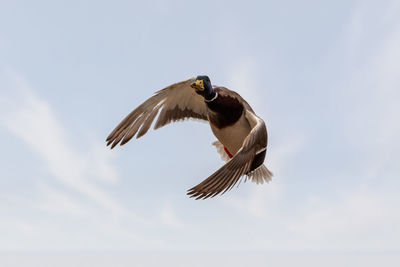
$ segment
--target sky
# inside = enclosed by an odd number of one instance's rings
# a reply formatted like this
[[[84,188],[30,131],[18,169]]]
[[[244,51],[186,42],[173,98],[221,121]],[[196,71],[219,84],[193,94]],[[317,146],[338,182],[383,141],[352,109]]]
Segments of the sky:
[[[111,1],[2,1],[0,5],[0,140],[0,253],[6,253],[9,266],[33,266],[17,260],[44,254],[110,251],[111,258],[120,258],[117,253],[160,253],[169,259],[185,255],[188,261],[195,260],[197,251],[212,259],[233,251],[244,253],[230,265],[238,264],[247,257],[262,267],[274,251],[275,266],[290,266],[285,253],[319,255],[318,266],[329,258],[322,253],[338,253],[348,260],[355,253],[365,266],[377,266],[386,260],[388,266],[400,263],[400,179],[400,123],[400,3],[396,1]],[[105,139],[122,118],[157,91],[173,83],[202,74],[208,75],[213,83],[237,91],[266,123],[269,137],[266,165],[275,175],[269,184],[243,183],[224,195],[202,201],[196,201],[186,196],[186,190],[199,183],[223,164],[211,143],[216,140],[207,124],[196,121],[179,122],[148,133],[143,137],[111,150],[105,146]],[[142,257],[142,266],[160,266],[148,262]],[[179,266],[172,261],[165,261],[165,266]],[[379,260],[365,260],[373,253]]]

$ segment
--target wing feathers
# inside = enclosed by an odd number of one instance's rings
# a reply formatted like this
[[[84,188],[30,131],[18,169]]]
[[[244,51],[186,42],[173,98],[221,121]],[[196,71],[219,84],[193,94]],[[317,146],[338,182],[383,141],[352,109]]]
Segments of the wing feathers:
[[[173,122],[186,119],[186,118],[190,118],[207,120],[207,116],[202,115],[204,114],[199,114],[187,108],[183,109],[183,110],[178,106],[173,109],[163,109],[156,123],[154,128],[157,129],[171,122]]]
[[[159,106],[154,109],[147,117],[145,121],[140,129],[139,133],[137,134],[136,138],[139,138],[145,134],[146,134],[150,127],[155,117],[156,117],[161,106],[160,104]]]
[[[137,132],[142,125],[146,118],[146,116],[147,115],[143,114],[125,131],[120,133],[124,135],[124,137],[121,142],[121,146],[122,145],[128,142]]]
[[[196,186],[188,190],[187,194],[198,199],[204,199],[215,196],[219,194],[223,194],[235,186],[242,176],[246,174],[250,171],[251,164],[257,152],[261,149],[266,147],[267,143],[267,137],[266,128],[264,122],[256,116],[251,111],[246,111],[245,117],[249,120],[250,125],[254,125],[248,136],[245,139],[241,148],[234,156],[234,157],[209,177]]]
[[[192,118],[207,120],[207,109],[203,99],[200,95],[196,94],[190,85],[194,80],[194,77],[190,79],[176,83],[161,90],[156,92],[153,96],[140,105],[121,121],[121,122],[110,134],[106,139],[107,145],[111,145],[112,149],[120,142],[122,146],[134,137],[137,134],[136,138],[143,136],[149,129],[160,109],[161,111],[154,128],[157,129],[171,122]]]

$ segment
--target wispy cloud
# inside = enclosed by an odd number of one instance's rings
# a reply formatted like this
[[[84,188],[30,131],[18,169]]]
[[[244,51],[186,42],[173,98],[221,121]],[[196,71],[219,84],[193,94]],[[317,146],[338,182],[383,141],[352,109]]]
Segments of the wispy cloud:
[[[46,173],[38,176],[29,174],[34,181],[30,196],[24,196],[24,192],[16,190],[6,195],[0,195],[2,202],[1,209],[7,213],[12,206],[16,213],[5,217],[0,215],[0,233],[16,233],[15,242],[5,239],[0,242],[0,248],[17,249],[76,249],[93,248],[166,247],[168,242],[157,237],[151,238],[142,238],[143,232],[158,228],[180,228],[184,226],[182,222],[177,216],[171,203],[167,203],[159,208],[152,207],[154,214],[143,216],[121,204],[120,199],[112,194],[110,188],[119,186],[118,170],[113,162],[112,151],[105,147],[104,141],[91,137],[83,141],[84,149],[72,145],[70,132],[59,119],[50,103],[40,98],[23,78],[13,71],[5,71],[0,74],[0,87],[7,89],[0,91],[0,125],[22,141],[30,149],[35,153],[42,163]],[[85,225],[65,224],[53,217],[64,218],[65,222],[85,222]],[[23,214],[31,211],[42,215],[24,218]],[[95,243],[95,235],[101,235],[100,241]],[[24,239],[32,239],[32,242],[20,242]],[[82,241],[90,236],[88,244]],[[72,230],[72,236],[67,233]],[[41,235],[40,239],[34,238]]]
[[[34,92],[23,78],[9,71],[2,74],[2,78],[9,80],[1,84],[7,84],[12,86],[7,88],[14,96],[3,91],[1,96],[3,105],[0,115],[0,123],[23,141],[40,156],[48,170],[60,183],[73,189],[96,202],[98,204],[116,214],[128,214],[127,210],[124,208],[106,192],[89,179],[99,177],[104,180],[115,182],[118,178],[116,169],[109,160],[109,157],[103,149],[100,153],[98,149],[99,144],[94,143],[94,150],[85,155],[78,153],[70,144],[68,138],[68,134],[56,117],[50,105],[45,101],[36,96]]]
[[[40,197],[38,205],[39,209],[44,210],[42,211],[58,214],[69,214],[73,216],[82,216],[88,213],[88,207],[86,207],[80,202],[76,200],[68,194],[55,188],[48,185],[42,182],[38,184],[38,194]]]
[[[396,241],[400,236],[400,232],[397,226],[400,221],[400,216],[396,208],[393,204],[400,201],[399,197],[385,196],[377,193],[372,190],[364,189],[355,189],[333,198],[310,197],[307,204],[303,208],[303,216],[299,216],[291,220],[288,225],[289,232],[292,232],[295,239],[302,240],[302,247],[314,249],[337,249],[341,250],[354,249],[371,249],[386,250],[399,249],[398,245]],[[372,237],[373,242],[370,241],[371,235],[376,237]]]
[[[388,167],[394,165],[393,159],[400,157],[400,126],[397,122],[400,109],[398,102],[400,95],[400,78],[398,74],[400,70],[400,52],[398,48],[400,44],[400,6],[397,1],[387,5],[371,4],[362,5],[355,13],[353,21],[356,26],[350,28],[346,44],[348,48],[352,53],[352,60],[349,64],[358,69],[357,73],[346,82],[350,85],[350,95],[358,100],[352,103],[352,109],[344,120],[346,129],[350,129],[347,137],[356,148],[368,151],[368,162],[365,172],[368,177],[376,177],[383,174]],[[384,15],[379,14],[379,18],[383,20],[371,20],[371,18],[378,15],[373,11],[379,7]],[[373,38],[370,34],[376,34],[380,38]],[[365,56],[365,50],[369,51],[368,56]]]
[[[170,202],[166,202],[160,213],[160,217],[162,222],[166,225],[175,228],[180,229],[185,226],[184,225],[180,218],[178,218],[174,210],[173,206]]]
[[[356,150],[359,157],[354,159],[354,169],[358,168],[357,175],[361,176],[358,184],[344,185],[337,195],[329,196],[309,196],[306,204],[302,207],[300,213],[288,223],[288,227],[305,248],[344,249],[371,249],[386,250],[399,249],[397,241],[400,235],[399,221],[400,216],[395,203],[400,202],[398,195],[391,187],[397,183],[399,170],[397,160],[400,155],[400,127],[397,122],[400,109],[398,104],[400,83],[399,69],[400,55],[398,47],[400,47],[400,9],[398,3],[393,2],[387,5],[361,3],[355,11],[349,29],[349,33],[343,41],[344,52],[349,55],[347,68],[357,71],[347,79],[335,84],[335,90],[341,91],[353,100],[345,113],[339,113],[343,118],[342,135],[346,137],[352,149]],[[343,183],[347,182],[344,177],[337,177]],[[375,9],[381,10],[384,15],[378,14]],[[380,19],[371,19],[378,15]],[[353,177],[347,177],[350,182]],[[375,33],[380,38],[375,38]]]
[[[252,102],[257,100],[256,95],[257,89],[256,85],[257,78],[256,74],[258,69],[259,69],[257,65],[257,61],[250,57],[239,59],[232,63],[226,71],[228,78],[226,82],[226,86],[232,90],[239,92],[247,101]]]
[[[46,90],[40,90],[40,78],[33,87],[19,75],[10,71],[0,72],[0,135],[16,144],[11,151],[2,150],[2,158],[15,153],[24,169],[15,174],[19,180],[3,179],[12,169],[2,170],[0,182],[6,185],[0,193],[0,249],[163,249],[170,248],[185,249],[288,249],[397,250],[400,237],[398,202],[400,142],[399,114],[400,8],[398,1],[385,2],[359,1],[352,5],[333,5],[339,12],[328,18],[313,17],[315,10],[290,13],[286,21],[281,21],[281,13],[269,21],[260,16],[237,18],[231,14],[242,14],[239,6],[236,12],[217,17],[213,24],[188,24],[189,28],[203,28],[208,25],[211,43],[201,48],[208,57],[207,65],[217,66],[214,75],[225,80],[224,85],[239,92],[267,122],[271,137],[266,164],[275,175],[271,183],[261,186],[248,183],[220,197],[201,202],[179,196],[179,204],[164,199],[164,195],[156,192],[177,192],[182,185],[182,180],[170,178],[178,173],[191,173],[190,167],[181,165],[164,176],[162,169],[169,168],[169,160],[155,163],[152,158],[140,159],[141,153],[152,154],[172,137],[179,138],[178,134],[165,128],[157,146],[152,141],[136,143],[132,154],[117,161],[112,158],[131,150],[108,151],[104,146],[103,138],[82,136],[68,127],[70,121],[60,120],[58,107],[46,98]],[[98,60],[98,52],[85,59],[88,50],[77,44],[73,50],[62,46],[64,42],[51,42],[53,28],[46,28],[46,24],[37,24],[43,35],[28,35],[32,42],[25,45],[17,35],[6,34],[10,44],[20,43],[6,58],[32,75],[52,73],[50,83],[57,85],[58,78],[73,75],[77,76],[76,82],[88,87],[98,73],[118,73],[120,69],[138,74],[136,67],[148,64],[148,56],[134,63],[107,56],[100,58],[104,65],[93,64],[93,59]],[[123,72],[101,81],[107,85],[98,89],[96,104],[107,103],[110,109],[120,110],[119,101],[110,101],[110,87],[131,84],[133,76],[122,80]],[[44,72],[33,71],[29,51],[33,51],[40,46],[47,47],[39,55],[45,59],[36,66]],[[211,172],[205,164],[209,155],[190,149],[197,167]],[[141,192],[141,200],[127,193],[126,185],[141,185],[131,190],[135,192],[152,182],[151,187],[159,190]],[[164,55],[182,54],[181,48],[173,44]],[[65,57],[53,66],[54,52],[66,51]],[[118,170],[141,179],[127,181],[118,175]],[[133,155],[147,164],[139,169],[129,157]],[[41,166],[33,171],[25,162],[31,158]],[[303,57],[285,58],[285,52],[305,53]],[[148,168],[158,168],[158,180],[152,178]],[[301,73],[307,80],[297,78],[288,83],[304,64]],[[126,97],[136,98],[138,92],[126,88]],[[19,29],[24,17],[17,17],[18,27],[10,28],[9,34]],[[184,54],[197,54],[188,42]],[[86,43],[105,37],[95,32]],[[287,10],[281,5],[265,5],[274,10]],[[182,67],[188,59],[177,59],[175,67]],[[121,51],[116,45],[112,42],[106,45],[110,50]],[[296,40],[303,37],[305,32],[300,49],[294,49]],[[144,38],[140,47],[146,46],[153,38]],[[68,26],[64,29],[75,33],[80,28]],[[280,67],[278,61],[283,58],[290,64]],[[154,73],[144,70],[143,77],[154,77]],[[71,67],[88,66],[72,73]],[[135,22],[126,17],[122,26]],[[134,35],[143,36],[144,32],[133,29]],[[84,123],[72,115],[67,120]],[[178,15],[176,20],[171,22],[181,26]],[[49,71],[49,66],[63,71]],[[120,26],[123,39],[126,29]],[[274,95],[273,104],[266,98]],[[349,24],[344,24],[353,11]],[[334,30],[324,34],[324,28]],[[315,27],[314,18],[321,22]],[[67,93],[66,86],[59,93]],[[281,42],[292,42],[280,47]],[[282,90],[290,85],[293,90]],[[274,27],[263,26],[272,22]],[[297,63],[290,67],[291,59]],[[172,149],[166,152],[178,153]],[[74,60],[66,60],[72,55]]]
[[[290,162],[294,155],[303,154],[310,137],[307,132],[295,135],[291,138],[280,137],[285,142],[274,147],[269,153],[268,165],[275,174],[271,183],[251,190],[240,196],[225,196],[221,201],[226,205],[242,213],[264,222],[272,222],[280,217],[280,231],[290,233],[290,240],[277,238],[270,247],[296,249],[330,249],[351,250],[362,249],[385,250],[400,249],[396,242],[400,235],[399,221],[400,215],[396,205],[400,200],[391,187],[398,179],[399,168],[396,162],[400,155],[400,128],[397,117],[400,113],[399,98],[400,78],[398,74],[400,70],[400,18],[393,14],[400,14],[399,4],[386,5],[383,11],[386,15],[383,20],[371,20],[373,16],[378,16],[373,5],[360,3],[349,25],[349,33],[344,36],[343,43],[333,48],[349,56],[346,67],[353,75],[331,83],[335,91],[351,99],[351,104],[338,108],[335,118],[340,119],[341,128],[336,130],[340,136],[344,136],[359,157],[355,159],[351,170],[361,176],[359,185],[354,181],[354,177],[346,177],[351,183],[346,183],[345,170],[338,168],[341,172],[337,176],[333,173],[331,179],[336,179],[343,184],[326,196],[324,192],[305,195],[295,203],[286,190],[287,181],[280,179],[281,174],[287,168],[291,169]],[[243,85],[251,81],[241,78]],[[379,34],[379,38],[374,38],[372,32]],[[325,160],[332,160],[332,155],[328,155]],[[242,73],[246,78],[246,70]]]

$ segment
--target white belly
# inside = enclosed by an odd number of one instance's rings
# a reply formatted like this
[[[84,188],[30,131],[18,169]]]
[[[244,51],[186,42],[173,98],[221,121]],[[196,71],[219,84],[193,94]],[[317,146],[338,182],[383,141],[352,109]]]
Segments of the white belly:
[[[234,124],[220,129],[210,124],[212,131],[217,138],[228,150],[232,155],[236,154],[239,149],[240,149],[242,145],[244,140],[250,132],[251,130],[249,123],[243,114],[240,119]]]

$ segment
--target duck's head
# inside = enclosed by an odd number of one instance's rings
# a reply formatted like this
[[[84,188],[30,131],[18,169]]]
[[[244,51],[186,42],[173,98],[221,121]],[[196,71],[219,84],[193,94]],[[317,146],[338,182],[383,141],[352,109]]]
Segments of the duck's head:
[[[210,80],[208,76],[202,75],[198,76],[197,76],[195,81],[191,84],[191,87],[195,89],[196,93],[203,96],[206,100],[210,100],[211,99],[215,96],[215,92],[213,88]]]

